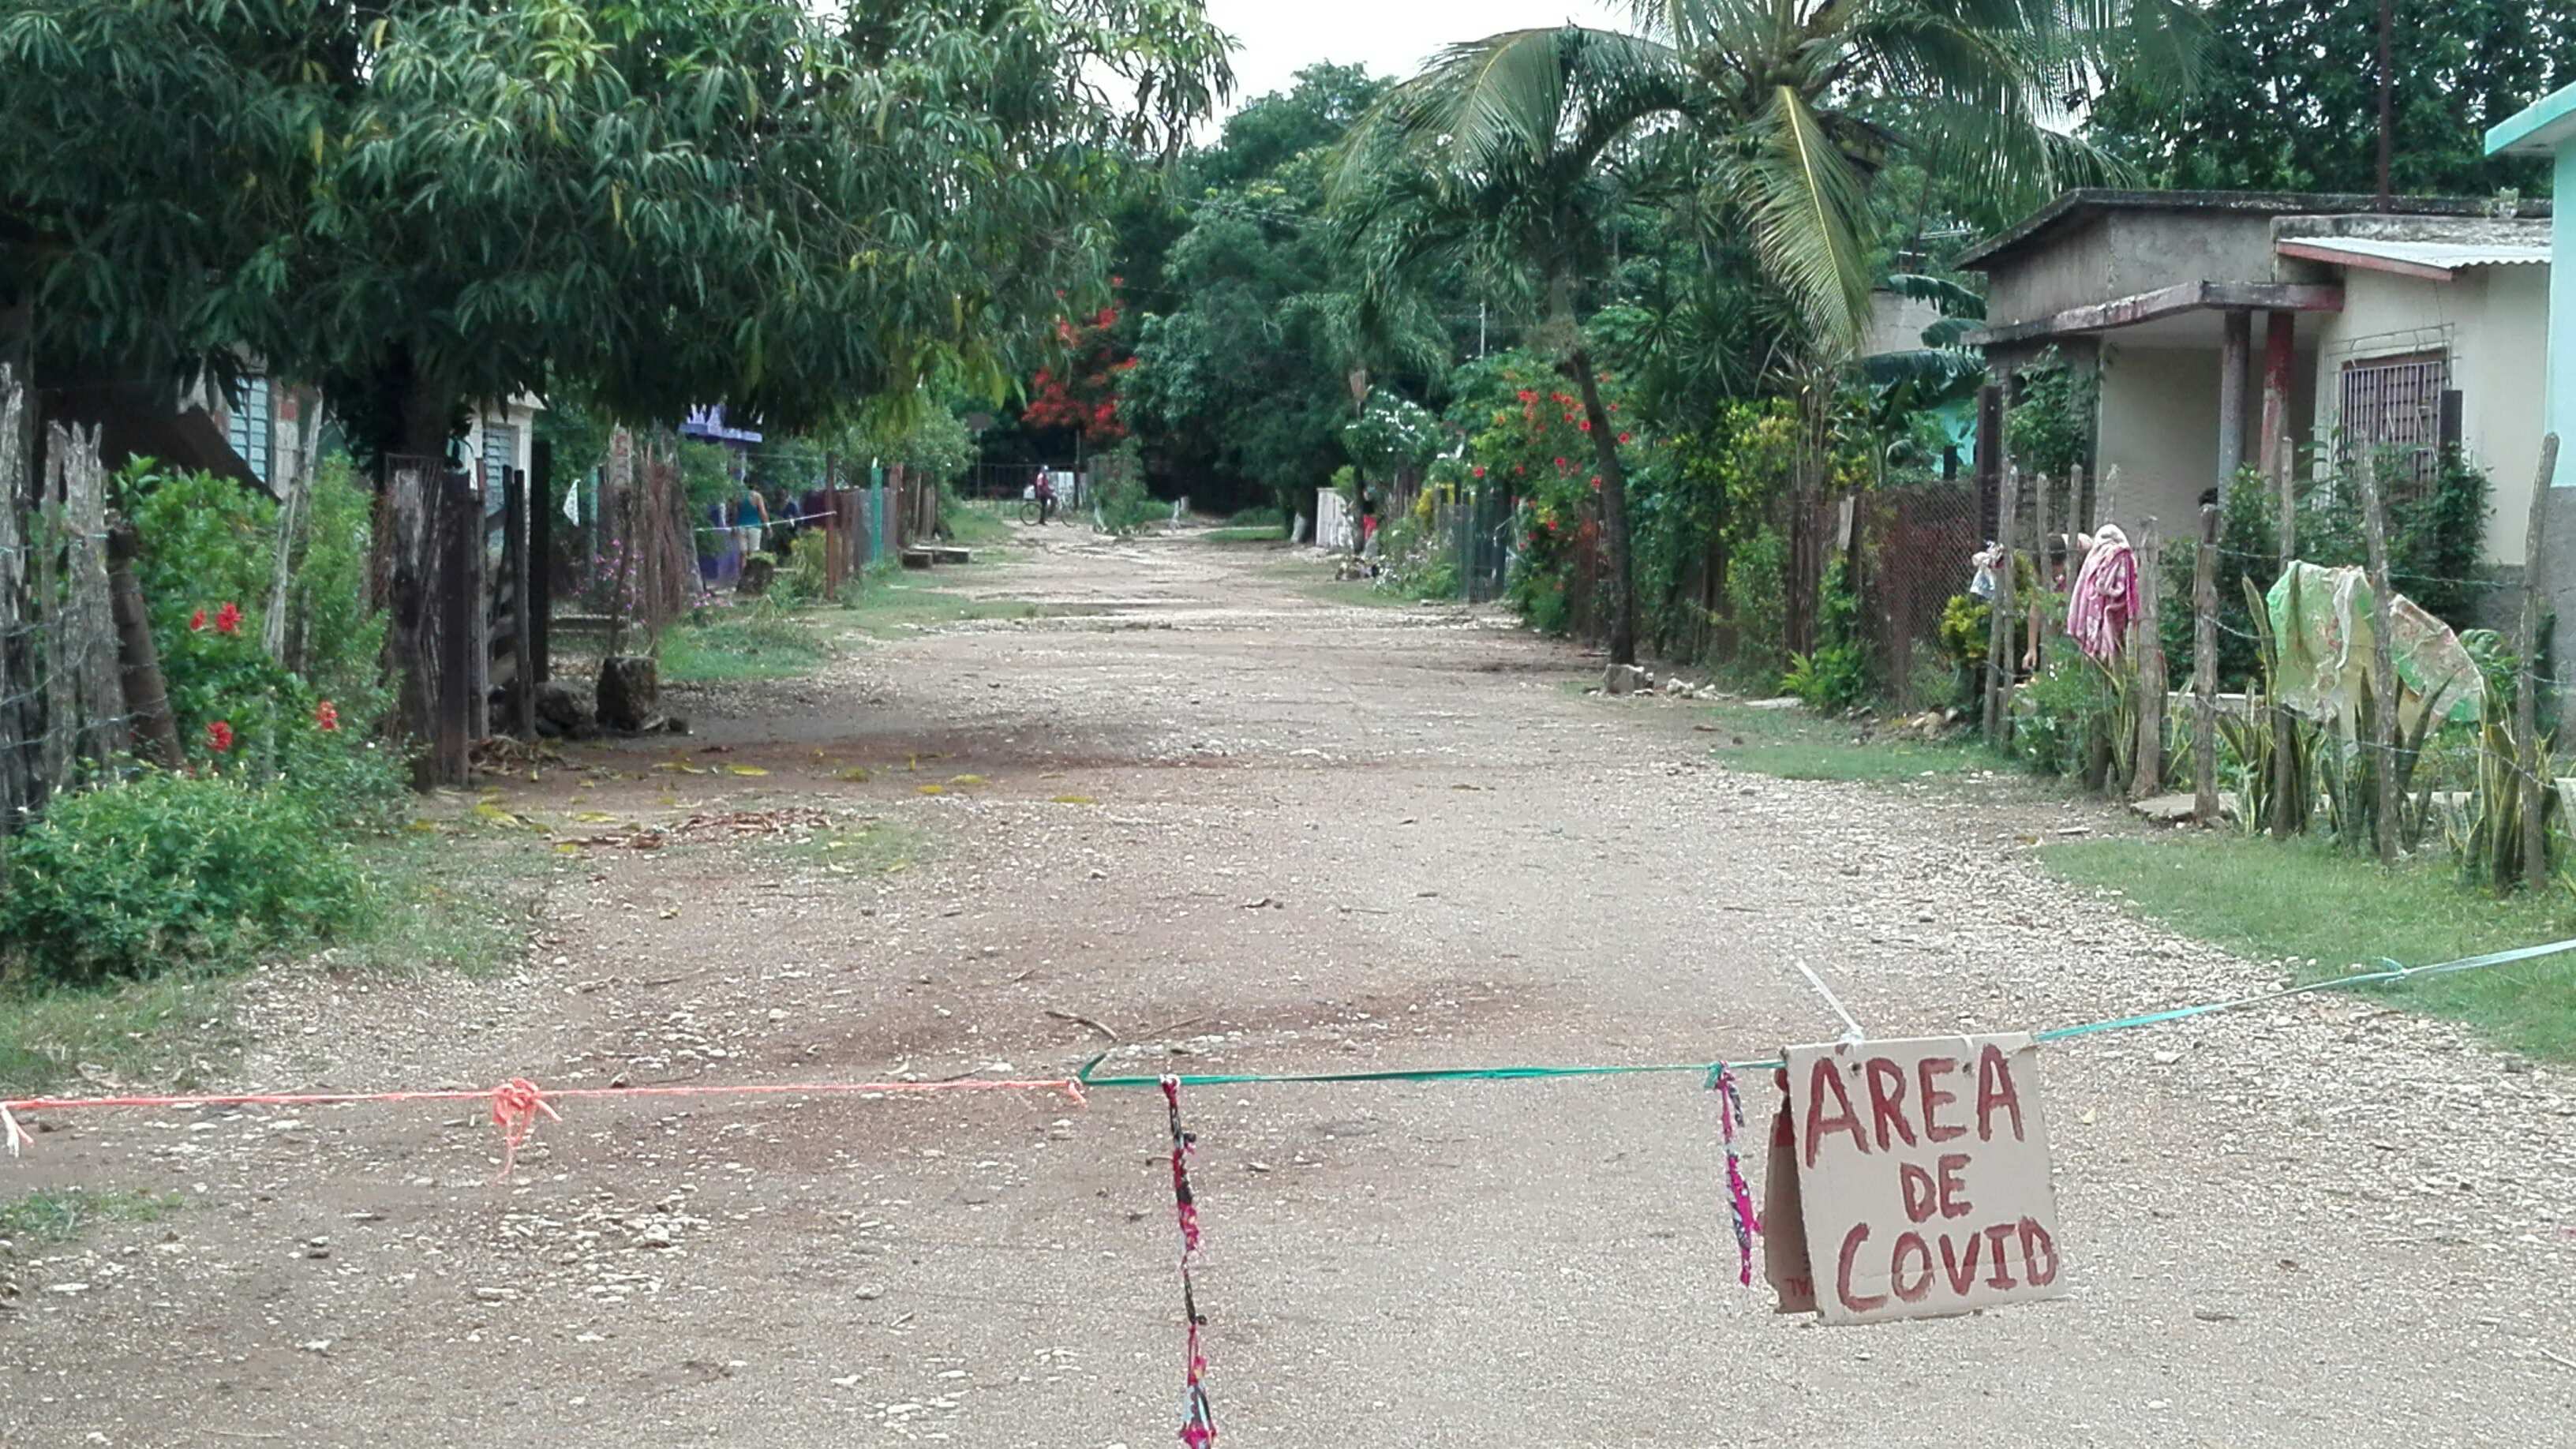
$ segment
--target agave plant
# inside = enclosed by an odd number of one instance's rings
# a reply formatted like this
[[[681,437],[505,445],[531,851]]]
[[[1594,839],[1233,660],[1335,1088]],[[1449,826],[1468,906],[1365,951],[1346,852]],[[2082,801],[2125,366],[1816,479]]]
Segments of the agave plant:
[[[2394,829],[2400,850],[2410,852],[2420,847],[2432,820],[2432,781],[2416,792],[2414,779],[2427,735],[2440,722],[2448,682],[2428,696],[2411,731],[2402,714],[2393,731],[2389,765],[2396,773],[2395,797],[2399,818],[2391,823],[2378,819],[2378,776],[2382,758],[2377,746],[2377,701],[2375,688],[2359,690],[2350,739],[2331,731],[2318,730],[2319,769],[2329,826],[2338,844],[2359,854],[2376,854],[2381,829]]]
[[[2473,630],[2462,635],[2462,643],[2480,667],[2481,687],[2475,783],[2464,826],[2451,835],[2467,879],[2501,890],[2511,890],[2524,879],[2524,774],[2514,728],[2517,681],[2511,650],[2493,630]],[[2537,752],[2537,774],[2554,783],[2556,774],[2549,742],[2543,739]],[[2541,793],[2544,815],[2565,813],[2559,791],[2553,787]],[[2556,848],[2556,831],[2543,830],[2544,849]]]
[[[2240,765],[2241,825],[2250,833],[2260,833],[2273,814],[2279,787],[2276,766],[2280,750],[2290,751],[2289,797],[2299,805],[2292,811],[2293,828],[2305,833],[2313,816],[2324,730],[2277,705],[2278,642],[2270,624],[2268,606],[2250,578],[2242,580],[2257,644],[2261,684],[2250,688],[2244,717],[2220,721],[2222,737]]]

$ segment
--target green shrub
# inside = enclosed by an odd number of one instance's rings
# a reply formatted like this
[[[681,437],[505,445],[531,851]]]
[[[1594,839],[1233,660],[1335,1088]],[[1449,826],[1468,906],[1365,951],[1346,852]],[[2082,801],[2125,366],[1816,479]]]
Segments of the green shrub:
[[[374,494],[357,479],[346,455],[334,454],[320,463],[311,491],[303,547],[291,575],[286,658],[320,696],[332,699],[345,726],[361,735],[374,733],[394,705],[394,691],[382,671],[385,615],[369,605],[368,585]]]
[[[1278,506],[1256,506],[1238,510],[1227,520],[1228,526],[1241,528],[1264,527],[1284,531],[1287,525],[1287,518]]]
[[[1781,681],[1782,689],[1816,710],[1839,713],[1860,704],[1868,697],[1870,680],[1862,647],[1852,642],[1821,645],[1813,654],[1792,656],[1791,666]]]
[[[827,536],[818,529],[805,529],[798,532],[791,542],[787,562],[774,576],[768,597],[783,605],[802,605],[820,601],[823,595],[826,569],[825,549]]]
[[[1096,505],[1099,528],[1109,533],[1125,537],[1167,517],[1170,506],[1152,498],[1144,482],[1140,454],[1131,439],[1105,459],[1094,475],[1099,479]]]
[[[2015,717],[2011,748],[2031,769],[2044,774],[2075,774],[2085,770],[2095,738],[2116,732],[2121,723],[2119,693],[2113,676],[2102,666],[2087,658],[2070,637],[2056,634],[2047,641],[2045,666],[2031,679],[2021,698],[2021,710]]]
[[[14,970],[58,982],[87,983],[115,977],[148,978],[191,963],[237,961],[255,952],[310,943],[362,922],[375,907],[374,891],[350,848],[309,805],[303,792],[220,774],[189,775],[147,770],[130,779],[60,799],[9,844],[0,900],[0,934]]]
[[[334,456],[319,467],[309,497],[310,512],[290,571],[284,636],[287,664],[269,656],[263,643],[277,544],[278,507],[272,499],[210,474],[163,473],[140,461],[119,478],[124,504],[143,541],[137,570],[182,747],[191,761],[220,768],[239,783],[278,783],[299,794],[326,823],[381,823],[403,809],[401,761],[377,737],[394,695],[381,670],[384,618],[366,603],[366,582],[372,499],[356,482],[345,457]]]
[[[1938,630],[1943,654],[1955,665],[1981,665],[1989,654],[1991,638],[1991,604],[1970,594],[1962,593],[1952,597],[1945,606]]]

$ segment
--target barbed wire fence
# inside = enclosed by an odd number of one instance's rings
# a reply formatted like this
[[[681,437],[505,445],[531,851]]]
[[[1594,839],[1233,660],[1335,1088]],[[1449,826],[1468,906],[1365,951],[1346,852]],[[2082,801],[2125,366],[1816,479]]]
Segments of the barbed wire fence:
[[[130,753],[138,713],[128,703],[110,587],[107,477],[96,429],[48,425],[39,440],[31,415],[33,396],[6,365],[0,365],[0,837],[20,829],[87,770]]]

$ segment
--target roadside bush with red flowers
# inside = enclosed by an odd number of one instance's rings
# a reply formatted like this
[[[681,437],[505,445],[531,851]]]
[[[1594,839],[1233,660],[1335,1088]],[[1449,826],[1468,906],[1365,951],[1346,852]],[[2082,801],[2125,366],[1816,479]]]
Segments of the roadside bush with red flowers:
[[[1584,555],[1597,553],[1601,539],[1601,483],[1596,442],[1577,387],[1542,356],[1515,350],[1471,363],[1458,375],[1459,392],[1448,416],[1469,433],[1465,463],[1482,486],[1503,488],[1514,501],[1513,560],[1507,595],[1536,628],[1560,633],[1591,612],[1596,600],[1575,600]],[[1628,393],[1620,378],[1604,371],[1597,377],[1628,486],[1632,518],[1656,496],[1663,474],[1655,449],[1631,426]]]
[[[382,622],[365,607],[365,551],[370,502],[337,459],[314,480],[306,538],[289,580],[282,661],[266,645],[277,535],[277,505],[265,496],[211,475],[170,473],[139,464],[119,480],[126,506],[143,540],[138,570],[179,734],[193,765],[306,793],[324,816],[376,824],[404,804],[396,751],[374,736],[391,696],[381,677]]]
[[[83,984],[211,965],[240,966],[266,952],[304,948],[379,919],[383,890],[361,851],[360,836],[408,807],[397,751],[373,736],[388,694],[380,679],[381,625],[364,603],[368,500],[341,463],[316,478],[307,530],[289,571],[282,663],[265,646],[278,526],[276,503],[225,479],[158,471],[142,463],[118,478],[120,505],[143,538],[137,568],[188,768],[104,770],[91,788],[59,798],[12,840],[0,867],[0,978],[23,976]]]

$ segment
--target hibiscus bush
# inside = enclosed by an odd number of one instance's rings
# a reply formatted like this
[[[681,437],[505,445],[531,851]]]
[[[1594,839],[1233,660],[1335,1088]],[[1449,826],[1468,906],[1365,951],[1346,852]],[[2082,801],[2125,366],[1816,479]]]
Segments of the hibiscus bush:
[[[119,504],[142,536],[137,571],[186,761],[178,771],[132,765],[100,769],[93,788],[56,799],[0,853],[0,973],[71,982],[147,977],[182,965],[241,962],[260,952],[301,946],[364,923],[378,893],[360,859],[360,836],[391,823],[407,805],[399,749],[377,736],[391,697],[381,675],[382,622],[364,597],[370,502],[341,462],[320,471],[289,572],[277,654],[266,645],[278,536],[277,502],[224,478],[157,470],[146,462],[119,476]]]
[[[1534,626],[1550,632],[1564,631],[1593,609],[1596,600],[1576,598],[1574,591],[1601,580],[1601,482],[1592,427],[1573,384],[1535,354],[1511,351],[1469,366],[1459,374],[1460,394],[1449,416],[1469,433],[1465,459],[1470,487],[1503,487],[1517,503],[1509,597]],[[1598,379],[1629,484],[1632,511],[1661,488],[1665,471],[1646,440],[1629,429],[1627,390],[1618,376],[1604,371]]]
[[[301,793],[325,821],[377,824],[403,806],[399,752],[376,736],[393,698],[380,667],[384,623],[365,598],[370,502],[343,459],[333,459],[316,473],[301,547],[290,571],[281,659],[264,645],[278,533],[276,502],[231,481],[200,473],[166,473],[138,464],[119,481],[144,546],[138,572],[182,745],[193,767]]]

